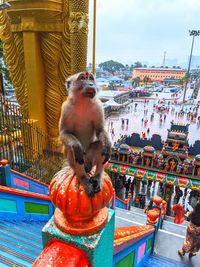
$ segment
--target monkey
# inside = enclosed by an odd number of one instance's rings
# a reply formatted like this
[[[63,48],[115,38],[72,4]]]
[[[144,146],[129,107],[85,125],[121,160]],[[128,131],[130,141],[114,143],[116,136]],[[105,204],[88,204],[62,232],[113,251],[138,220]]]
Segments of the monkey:
[[[66,82],[66,87],[68,90],[68,98],[63,104],[61,110],[61,114],[59,122],[59,130],[60,138],[64,146],[65,154],[69,165],[74,171],[79,181],[83,186],[86,193],[89,197],[93,197],[97,193],[101,191],[102,187],[102,180],[101,176],[103,171],[104,165],[109,159],[111,152],[111,141],[105,129],[105,123],[103,106],[101,101],[97,96],[97,86],[93,74],[86,72],[80,72],[69,77]],[[96,167],[94,176],[90,178],[88,174],[95,165]]]

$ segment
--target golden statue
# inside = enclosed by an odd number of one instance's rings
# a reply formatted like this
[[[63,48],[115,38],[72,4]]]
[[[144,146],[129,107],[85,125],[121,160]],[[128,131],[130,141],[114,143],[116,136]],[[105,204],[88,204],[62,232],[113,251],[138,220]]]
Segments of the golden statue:
[[[4,53],[9,70],[11,79],[15,88],[16,96],[21,108],[22,113],[27,117],[35,121],[42,130],[53,138],[57,138],[58,134],[58,122],[60,115],[60,109],[63,101],[67,93],[65,87],[65,81],[68,76],[77,72],[85,71],[86,67],[88,28],[88,0],[48,0],[44,1],[34,0],[8,0],[7,2],[12,6],[6,10],[0,11],[0,37],[4,45]]]

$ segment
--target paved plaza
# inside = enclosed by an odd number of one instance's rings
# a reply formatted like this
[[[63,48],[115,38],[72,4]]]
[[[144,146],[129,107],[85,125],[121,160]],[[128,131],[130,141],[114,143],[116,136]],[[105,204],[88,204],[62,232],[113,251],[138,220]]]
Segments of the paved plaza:
[[[159,93],[157,99],[155,94],[148,99],[149,103],[145,103],[145,98],[133,98],[133,102],[124,110],[118,114],[113,114],[108,118],[106,120],[106,125],[107,129],[110,134],[113,143],[119,139],[121,135],[129,135],[133,133],[140,133],[145,132],[147,138],[151,138],[152,134],[157,134],[161,135],[162,140],[165,141],[167,137],[168,129],[170,129],[171,124],[169,123],[172,121],[180,123],[189,123],[189,145],[192,145],[195,141],[200,139],[200,125],[197,118],[195,122],[188,119],[186,114],[183,116],[178,116],[178,114],[182,108],[186,112],[193,111],[194,105],[185,105],[179,104],[175,105],[171,103],[174,101],[170,98],[171,94]],[[166,120],[162,119],[162,124],[160,121],[160,113],[155,110],[154,105],[157,105],[160,99],[161,102],[164,97],[166,105],[167,107],[170,100],[169,110],[166,114]],[[142,123],[142,118],[148,120],[147,124]],[[178,95],[177,101],[181,100],[182,95]],[[154,118],[152,121],[150,118],[152,113],[154,113]],[[126,120],[125,121],[124,127],[122,127],[122,119]],[[114,136],[112,136],[111,131],[114,127]],[[197,117],[200,116],[200,109],[199,107]],[[150,132],[147,135],[147,130],[149,128]],[[137,103],[137,107],[135,109],[135,103]],[[188,91],[187,95],[192,91]],[[162,116],[163,118],[165,113],[164,112]],[[112,121],[113,125],[110,125]],[[127,118],[128,120],[128,126],[127,123]]]

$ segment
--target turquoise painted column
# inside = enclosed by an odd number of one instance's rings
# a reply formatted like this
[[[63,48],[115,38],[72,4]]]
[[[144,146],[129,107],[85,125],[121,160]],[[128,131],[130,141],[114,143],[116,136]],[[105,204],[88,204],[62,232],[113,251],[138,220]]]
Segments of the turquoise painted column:
[[[10,188],[11,184],[10,168],[10,165],[9,165],[7,160],[4,159],[0,161],[0,185],[7,186],[9,186]]]
[[[53,216],[50,221],[46,225],[43,229],[42,233],[43,243],[44,248],[46,244],[53,239],[57,239],[63,241],[68,244],[70,244],[81,249],[86,252],[89,260],[93,267],[112,267],[113,255],[114,229],[114,212],[111,208],[108,211],[108,221],[104,228],[98,232],[94,234],[88,236],[78,235],[73,235],[62,232],[55,224]]]
[[[113,259],[114,227],[114,212],[112,209],[108,209],[107,206],[111,201],[113,194],[113,187],[109,176],[104,171],[102,175],[102,190],[94,195],[92,198],[88,197],[82,185],[74,173],[73,169],[64,168],[55,175],[49,187],[49,194],[52,202],[56,208],[53,216],[43,229],[42,235],[43,239],[44,251],[52,244],[51,240],[58,240],[70,246],[72,246],[85,252],[92,267],[111,267]],[[54,258],[51,266],[59,267],[63,265],[56,265]],[[74,267],[74,265],[68,264],[68,267]],[[94,175],[91,171],[90,176]],[[65,252],[63,256],[66,257]]]

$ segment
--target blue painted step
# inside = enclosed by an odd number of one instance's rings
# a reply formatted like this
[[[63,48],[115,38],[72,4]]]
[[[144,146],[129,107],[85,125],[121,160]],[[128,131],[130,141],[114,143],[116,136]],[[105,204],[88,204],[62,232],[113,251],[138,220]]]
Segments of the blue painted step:
[[[145,261],[143,266],[146,267],[190,267],[190,265],[173,260],[172,260],[168,258],[156,255],[152,255]]]
[[[0,220],[0,266],[5,267],[11,267],[15,266],[20,267],[27,267],[31,266],[34,261],[38,256],[42,250],[42,237],[41,233],[42,229],[47,222],[9,222]]]

